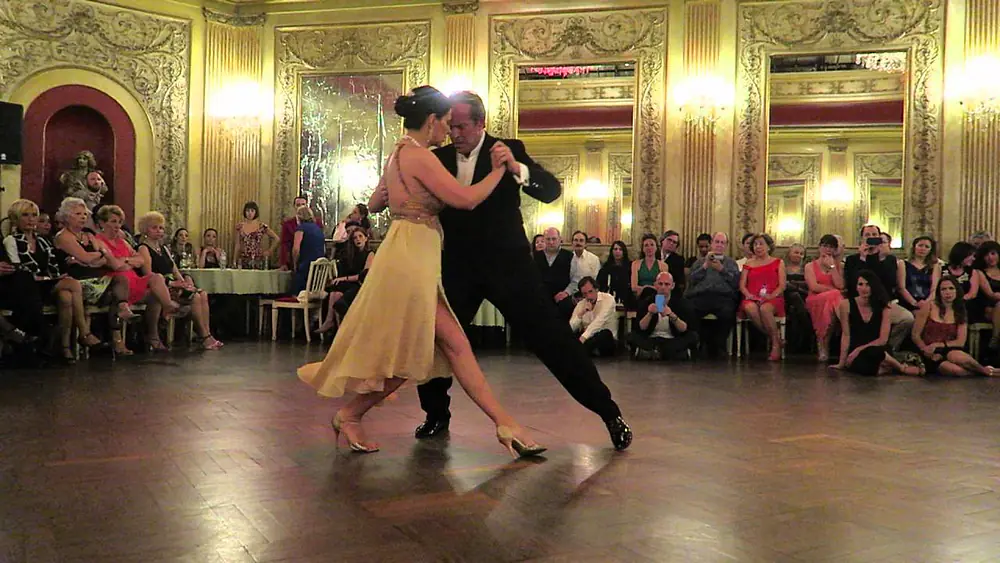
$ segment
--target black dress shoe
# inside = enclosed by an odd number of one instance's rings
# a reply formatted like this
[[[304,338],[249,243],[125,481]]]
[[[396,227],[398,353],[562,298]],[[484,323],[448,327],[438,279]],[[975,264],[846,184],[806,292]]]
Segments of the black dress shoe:
[[[631,429],[621,416],[605,421],[607,427],[614,447],[618,451],[622,451],[629,447],[632,441],[633,435]]]
[[[448,431],[449,428],[450,418],[442,419],[434,419],[428,418],[415,429],[415,437],[418,439],[430,438],[441,434]]]

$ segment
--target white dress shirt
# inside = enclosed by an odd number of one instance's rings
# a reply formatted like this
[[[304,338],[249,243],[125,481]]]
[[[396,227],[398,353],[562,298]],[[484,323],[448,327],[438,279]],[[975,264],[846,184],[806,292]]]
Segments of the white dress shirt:
[[[616,304],[613,296],[608,293],[598,292],[597,304],[592,304],[589,300],[583,299],[576,306],[570,320],[570,327],[575,332],[582,331],[583,340],[587,340],[599,331],[606,329],[611,331],[613,337],[617,339],[618,320],[616,313]]]
[[[574,250],[570,270],[570,279],[569,284],[565,291],[571,295],[577,293],[580,280],[587,276],[589,276],[596,279],[601,267],[599,258],[594,254],[583,248],[582,254],[578,256]]]
[[[457,152],[457,169],[456,178],[462,186],[472,186],[477,161],[485,140],[485,134],[483,134],[475,148],[466,156]],[[519,174],[514,175],[515,180],[522,186],[527,185],[529,180],[529,171],[526,165],[518,163],[520,169]]]

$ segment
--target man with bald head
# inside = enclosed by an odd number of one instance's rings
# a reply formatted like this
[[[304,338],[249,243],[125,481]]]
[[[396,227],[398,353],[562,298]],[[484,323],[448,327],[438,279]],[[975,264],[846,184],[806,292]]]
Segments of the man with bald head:
[[[725,254],[729,243],[728,234],[716,231],[713,235],[709,253],[694,265],[688,278],[688,287],[684,296],[690,303],[698,319],[710,314],[716,316],[716,330],[704,331],[706,348],[711,355],[726,354],[725,345],[729,334],[735,324],[739,293],[740,270],[736,262]]]
[[[495,149],[508,170],[490,196],[473,210],[447,208],[439,214],[445,239],[442,257],[442,278],[444,290],[459,321],[464,326],[470,324],[484,300],[490,301],[548,369],[581,405],[600,416],[607,428],[615,449],[623,450],[631,444],[632,432],[580,341],[571,331],[568,319],[573,307],[572,299],[563,294],[568,285],[572,252],[560,249],[561,237],[557,230],[546,231],[546,251],[540,259],[553,277],[544,285],[532,257],[520,210],[521,194],[546,203],[554,202],[562,193],[558,179],[532,160],[521,141],[514,139],[498,139],[485,132],[485,107],[480,97],[471,91],[451,95],[451,144],[433,151],[445,168],[454,175],[460,184],[468,186],[482,180],[492,169],[491,150]],[[435,378],[417,388],[426,419],[415,431],[416,438],[430,438],[448,430],[451,417],[449,391],[453,378]],[[569,311],[563,318],[556,309],[562,301]]]
[[[653,351],[662,360],[683,360],[691,358],[692,351],[698,348],[698,335],[694,327],[698,319],[689,303],[682,297],[671,297],[675,284],[673,276],[668,272],[660,272],[655,279],[654,285],[656,293],[653,299],[640,303],[638,316],[629,340],[634,356],[638,356],[641,351]]]
[[[571,279],[571,270],[574,253],[561,247],[562,241],[560,231],[555,228],[548,228],[543,232],[545,247],[542,253],[535,253],[535,265],[540,275],[547,295],[551,297],[561,315],[568,321],[573,311],[574,304],[568,289]]]

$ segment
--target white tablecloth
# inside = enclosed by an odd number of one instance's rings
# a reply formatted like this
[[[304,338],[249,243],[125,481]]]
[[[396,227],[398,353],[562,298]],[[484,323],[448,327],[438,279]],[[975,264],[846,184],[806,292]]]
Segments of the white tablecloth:
[[[196,286],[210,294],[253,295],[277,295],[290,293],[292,286],[292,273],[287,271],[271,270],[213,269],[189,269],[182,272],[191,276]]]
[[[472,326],[495,327],[505,327],[505,319],[494,305],[488,301],[484,301],[478,311],[472,322]]]

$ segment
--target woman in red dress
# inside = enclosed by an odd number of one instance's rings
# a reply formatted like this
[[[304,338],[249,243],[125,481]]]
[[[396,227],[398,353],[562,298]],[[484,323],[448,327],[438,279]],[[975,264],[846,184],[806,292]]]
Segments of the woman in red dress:
[[[179,305],[171,300],[168,288],[161,274],[140,275],[138,270],[144,267],[145,262],[129,243],[122,228],[125,218],[123,209],[116,205],[105,205],[99,209],[96,218],[100,231],[97,237],[110,251],[112,256],[124,263],[121,268],[107,275],[124,278],[128,283],[128,305],[133,305],[144,300],[151,295],[162,305],[164,318],[178,312]],[[147,338],[149,343],[158,349],[166,349],[160,342],[158,330],[158,318],[147,318]],[[119,335],[113,335],[116,351],[120,355],[132,355]],[[121,318],[129,318],[130,310]]]
[[[783,295],[786,283],[784,261],[770,256],[773,249],[773,240],[766,234],[756,234],[749,242],[749,246],[753,253],[744,265],[740,280],[740,290],[744,299],[740,308],[757,329],[769,336],[771,350],[768,360],[777,361],[781,359],[782,342],[776,318],[785,316],[785,307]]]

